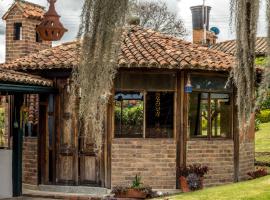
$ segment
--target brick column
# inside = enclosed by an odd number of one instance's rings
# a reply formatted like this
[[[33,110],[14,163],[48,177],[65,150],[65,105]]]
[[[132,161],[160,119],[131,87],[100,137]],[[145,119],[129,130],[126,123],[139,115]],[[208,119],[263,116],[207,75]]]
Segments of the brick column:
[[[22,167],[23,172],[22,177],[23,175],[23,183],[26,184],[34,185],[38,185],[38,138],[25,137],[23,143],[23,169]]]

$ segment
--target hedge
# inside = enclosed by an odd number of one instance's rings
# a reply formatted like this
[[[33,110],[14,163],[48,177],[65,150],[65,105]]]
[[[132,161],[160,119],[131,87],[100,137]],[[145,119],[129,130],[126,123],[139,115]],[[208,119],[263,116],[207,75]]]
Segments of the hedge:
[[[270,109],[266,109],[268,110],[261,110],[259,114],[258,113],[256,118],[262,123],[265,123],[270,122]]]

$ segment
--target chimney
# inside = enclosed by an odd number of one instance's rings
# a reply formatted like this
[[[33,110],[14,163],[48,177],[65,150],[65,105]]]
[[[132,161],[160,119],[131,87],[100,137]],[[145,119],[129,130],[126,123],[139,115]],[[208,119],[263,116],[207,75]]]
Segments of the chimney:
[[[194,6],[190,8],[192,13],[193,34],[193,43],[195,44],[199,44],[205,46],[210,46],[216,43],[217,36],[213,32],[209,31],[209,22],[211,7],[209,6],[205,6],[202,5],[198,6]],[[204,23],[206,26],[206,31],[204,31]]]

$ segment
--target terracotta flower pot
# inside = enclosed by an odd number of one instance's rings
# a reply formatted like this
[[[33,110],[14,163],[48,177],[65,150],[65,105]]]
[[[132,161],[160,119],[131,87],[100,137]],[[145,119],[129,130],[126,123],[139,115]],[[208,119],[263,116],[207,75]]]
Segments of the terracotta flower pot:
[[[141,199],[146,199],[147,194],[146,194],[142,191],[135,189],[131,189],[133,188],[129,189],[124,193],[115,194],[115,197],[118,198],[126,198]]]
[[[200,177],[200,189],[204,189],[203,188],[204,183],[203,185],[204,182],[204,178],[202,177]]]
[[[128,189],[127,194],[127,198],[132,198],[141,199],[145,199],[147,194],[146,194],[142,191],[135,189]]]
[[[186,177],[182,176],[180,176],[179,181],[180,181],[180,185],[182,192],[190,192],[189,186],[187,182]]]

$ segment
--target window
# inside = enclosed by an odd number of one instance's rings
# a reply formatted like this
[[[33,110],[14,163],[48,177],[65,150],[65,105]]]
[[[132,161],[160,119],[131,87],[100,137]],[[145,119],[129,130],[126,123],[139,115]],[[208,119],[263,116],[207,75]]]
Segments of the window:
[[[38,32],[36,30],[36,42],[38,43],[42,43],[42,40]],[[38,27],[37,25],[36,28]]]
[[[22,40],[22,23],[15,23],[14,26],[14,40]]]
[[[115,95],[115,135],[118,137],[143,137],[143,129],[144,109],[144,102],[143,98],[144,98],[143,94],[139,92],[117,92]]]
[[[227,86],[227,79],[220,77],[214,77],[214,78],[199,76],[201,77],[197,79],[191,78],[193,86],[193,92],[189,96],[189,130],[191,138],[227,138],[231,137],[232,125],[232,97],[232,92],[229,86]]]
[[[117,76],[115,84],[117,92],[115,94],[115,102],[114,106],[115,124],[114,133],[115,131],[115,137],[121,137],[152,138],[173,138],[174,122],[174,96],[175,78],[174,74],[153,74],[131,73],[122,73]]]

